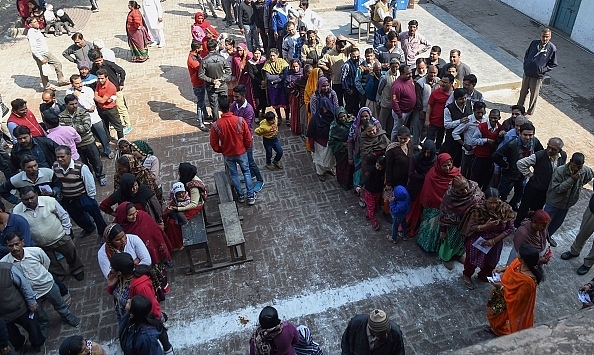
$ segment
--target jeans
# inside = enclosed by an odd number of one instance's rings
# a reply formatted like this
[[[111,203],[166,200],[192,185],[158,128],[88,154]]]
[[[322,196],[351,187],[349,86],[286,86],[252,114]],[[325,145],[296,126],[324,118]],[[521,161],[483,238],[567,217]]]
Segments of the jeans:
[[[243,25],[245,41],[249,51],[253,51],[254,48],[261,48],[260,42],[259,35],[257,32],[257,27],[254,25],[247,25],[245,24]]]
[[[397,11],[398,1],[396,0],[391,0],[389,6],[387,7],[391,7],[393,8],[392,13],[392,18],[395,20],[397,17]]]
[[[343,84],[337,83],[339,84],[333,83],[332,84],[332,90],[334,90],[337,96],[339,106],[344,106],[344,91],[342,85]]]
[[[100,142],[103,148],[103,152],[105,155],[109,155],[112,151],[109,142],[109,137],[108,137],[103,124],[102,122],[97,122],[91,126],[91,130],[94,135]]]
[[[207,117],[207,114],[205,102],[205,91],[206,87],[205,85],[201,87],[194,87],[193,90],[195,97],[196,95],[197,101],[197,119],[199,124],[202,125],[204,124],[204,118]]]
[[[253,142],[252,145],[247,151],[247,153],[249,168],[251,175],[256,177],[256,181],[263,182],[263,178],[261,174],[258,166],[255,161],[253,157]]]
[[[110,130],[109,129],[110,124],[113,126],[117,133],[118,140],[119,139],[124,137],[123,130],[124,126],[122,124],[120,119],[118,115],[118,111],[116,107],[111,108],[107,109],[98,108],[98,113],[102,120],[106,134],[109,134]]]
[[[393,220],[392,225],[392,240],[396,242],[398,235],[398,230],[400,226],[401,228],[403,237],[407,235],[407,228],[406,217],[402,218],[397,218],[396,216],[392,215]]]
[[[548,213],[551,218],[548,228],[549,236],[552,237],[555,232],[559,229],[563,222],[568,212],[568,209],[561,209],[554,207],[549,204],[545,204],[544,211]]]
[[[348,93],[347,91],[343,92],[345,104],[345,108],[349,114],[356,116],[358,112],[359,108],[360,99],[359,98],[359,93],[354,86],[351,90],[352,93]]]
[[[426,135],[426,129],[424,126],[424,120],[421,120],[418,110],[414,110],[410,118],[410,126],[412,134],[412,146],[415,147],[419,146],[425,137]]]
[[[63,198],[60,203],[68,213],[74,222],[80,227],[86,231],[93,231],[96,224],[99,236],[102,236],[106,227],[106,223],[101,214],[97,201],[86,194],[76,199],[71,199]],[[94,220],[95,224],[91,221],[91,217]]]
[[[40,325],[37,317],[29,318],[30,311],[26,309],[23,314],[11,322],[6,323],[10,342],[15,346],[15,350],[21,351],[22,347],[18,347],[24,343],[25,339],[16,325],[20,325],[28,333],[30,342],[33,347],[40,347],[45,343],[45,338],[42,334]]]
[[[401,126],[406,125],[413,111],[409,112],[402,112],[402,116],[400,119],[392,110],[392,117],[393,123],[389,139],[390,138],[392,142],[396,139],[398,130]]]
[[[224,156],[225,163],[228,169],[229,169],[231,181],[239,197],[244,195],[240,180],[238,174],[237,165],[239,164],[241,170],[245,179],[245,183],[247,191],[247,197],[254,197],[253,184],[250,171],[248,159],[247,152],[246,152],[238,156]]]
[[[273,149],[275,153],[274,162],[279,162],[283,155],[283,150],[278,137],[271,139],[263,137],[263,144],[266,154],[266,164],[269,165],[271,164],[272,153]]]
[[[233,0],[222,0],[222,5],[225,15],[226,15],[225,20],[228,25],[232,24],[235,20],[235,18],[232,5],[233,4]]]
[[[103,171],[103,166],[98,148],[97,147],[94,142],[84,146],[77,147],[81,162],[85,164],[91,168],[96,178],[99,179],[106,177]]]
[[[60,295],[59,287],[54,283],[50,291],[46,294],[38,299],[38,308],[36,312],[43,336],[47,337],[48,328],[49,322],[49,318],[42,306],[43,302],[39,302],[42,300],[46,300],[51,303],[55,310],[64,320],[74,323],[75,317],[71,313],[68,306],[64,301],[61,294]]]
[[[501,177],[498,190],[499,190],[501,200],[507,201],[508,196],[513,187],[514,190],[514,194],[512,198],[509,203],[512,207],[512,208],[516,209],[522,197],[524,188],[524,180],[521,178],[516,181],[509,180],[505,174],[502,174]]]

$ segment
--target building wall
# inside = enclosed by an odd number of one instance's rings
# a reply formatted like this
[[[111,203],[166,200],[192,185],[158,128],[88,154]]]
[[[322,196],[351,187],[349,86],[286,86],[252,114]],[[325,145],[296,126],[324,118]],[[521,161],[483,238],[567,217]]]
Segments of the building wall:
[[[523,13],[541,23],[547,25],[551,22],[556,0],[500,0],[504,3]],[[582,6],[583,6],[586,1],[582,1]]]
[[[578,12],[571,36],[572,39],[586,48],[593,52],[594,52],[594,33],[592,23],[592,18],[594,18],[594,1],[582,0],[580,8]]]

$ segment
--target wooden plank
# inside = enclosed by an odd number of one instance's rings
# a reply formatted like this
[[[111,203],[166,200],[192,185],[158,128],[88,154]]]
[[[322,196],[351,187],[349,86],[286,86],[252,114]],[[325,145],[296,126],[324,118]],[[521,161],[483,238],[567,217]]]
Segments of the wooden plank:
[[[253,257],[248,257],[246,258],[241,260],[233,261],[229,261],[217,263],[213,263],[212,266],[208,266],[199,268],[198,269],[188,270],[187,275],[195,274],[212,271],[213,270],[231,266],[247,262],[249,262],[253,261]],[[201,263],[198,265],[203,264],[205,263]]]
[[[228,247],[237,245],[241,244],[245,242],[235,202],[228,202],[219,205],[220,214],[222,219],[222,223],[225,231],[225,236],[227,243]]]
[[[182,237],[184,246],[188,246],[207,242],[207,235],[203,217],[203,212],[201,211],[198,215],[193,218],[186,224],[181,226],[182,232]]]
[[[219,194],[219,202],[224,203],[233,201],[233,195],[231,190],[231,186],[229,180],[225,171],[215,172],[214,175],[215,184],[217,191],[218,196]]]

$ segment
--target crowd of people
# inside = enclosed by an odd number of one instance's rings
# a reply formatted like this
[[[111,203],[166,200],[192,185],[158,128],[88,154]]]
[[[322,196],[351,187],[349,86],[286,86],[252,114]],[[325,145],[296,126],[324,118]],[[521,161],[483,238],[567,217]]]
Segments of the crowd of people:
[[[383,26],[374,33],[373,47],[362,51],[348,37],[328,35],[323,44],[317,34],[324,21],[302,0],[296,10],[286,1],[245,0],[240,2],[222,0],[227,28],[237,24],[245,43],[217,31],[201,10],[195,14],[187,65],[197,104],[196,117],[200,131],[209,132],[212,150],[223,155],[238,202],[252,206],[265,183],[253,156],[253,134],[261,136],[268,170],[283,170],[283,149],[279,135],[283,120],[294,135],[302,135],[320,183],[334,177],[342,189],[355,192],[373,231],[381,230],[378,209],[390,226],[389,242],[414,238],[421,249],[438,257],[450,271],[458,261],[464,265],[463,282],[469,290],[475,289],[474,273],[479,269],[477,280],[494,285],[489,300],[486,331],[502,336],[533,326],[537,285],[545,279],[542,266],[548,263],[557,244],[552,235],[560,228],[570,208],[578,202],[580,189],[594,178],[582,152],[567,156],[560,137],[549,138],[545,147],[535,136],[535,124],[531,121],[543,76],[558,65],[549,28],[530,44],[524,59],[524,78],[518,102],[510,107],[512,116],[502,121],[500,110],[488,110],[482,94],[475,87],[479,81],[456,48],[449,51],[449,64],[440,58],[441,48],[418,32],[419,23],[412,19],[403,32],[386,0],[380,0],[372,8],[372,17]],[[41,123],[22,98],[12,99],[5,137],[13,146],[9,154],[2,145],[0,168],[7,180],[0,186],[0,196],[15,206],[10,214],[0,202],[0,257],[0,297],[6,305],[0,313],[0,333],[6,332],[14,350],[21,351],[29,341],[34,350],[44,352],[49,322],[41,303],[47,299],[66,323],[76,328],[81,321],[70,312],[71,295],[62,279],[69,275],[82,282],[85,268],[75,247],[72,220],[82,231],[75,237],[84,238],[97,232],[105,241],[96,254],[109,292],[113,296],[121,346],[125,354],[174,354],[166,329],[167,316],[159,306],[170,290],[167,275],[174,251],[183,248],[182,226],[201,212],[208,193],[195,165],[181,162],[178,170],[179,180],[164,197],[159,160],[147,141],[126,139],[132,128],[123,92],[126,73],[100,39],[88,43],[81,32],[68,33],[73,42],[62,54],[79,69],[66,80],[59,60],[50,52],[45,39],[49,23],[33,10],[54,11],[49,5],[30,0],[27,37],[41,77]],[[307,327],[280,321],[276,308],[265,306],[250,342],[250,354],[323,354]],[[383,311],[376,308],[371,314],[355,316],[348,324],[341,341],[342,353],[404,354],[402,331]],[[142,5],[130,0],[126,27],[132,62],[146,62],[150,46],[164,47],[163,10],[158,0],[143,0]],[[572,248],[560,255],[563,261],[577,257],[594,229],[594,199],[593,195]],[[100,345],[76,335],[63,340],[59,354],[104,353]],[[112,193],[98,204],[96,185],[109,186],[101,157],[116,161]],[[505,267],[498,267],[505,239],[513,235],[514,244]],[[584,276],[594,264],[594,246],[576,273]],[[48,82],[48,66],[56,71],[59,86],[69,86],[63,94]],[[220,4],[206,0],[214,19]],[[581,288],[582,293],[593,293],[592,281]],[[101,212],[114,218],[108,224]],[[523,105],[530,92],[528,111]],[[29,334],[24,338],[16,324]],[[63,25],[54,23],[56,34]]]

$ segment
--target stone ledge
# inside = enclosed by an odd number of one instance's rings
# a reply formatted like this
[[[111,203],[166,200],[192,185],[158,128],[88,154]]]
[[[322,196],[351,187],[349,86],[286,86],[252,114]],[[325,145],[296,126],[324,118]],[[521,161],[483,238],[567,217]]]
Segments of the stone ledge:
[[[594,324],[594,309],[586,309],[565,317],[555,320],[506,336],[497,338],[462,349],[441,353],[445,354],[456,354],[463,355],[476,354],[536,354],[540,353],[555,354],[570,354],[591,353],[594,348],[594,332],[592,332],[592,324]]]

